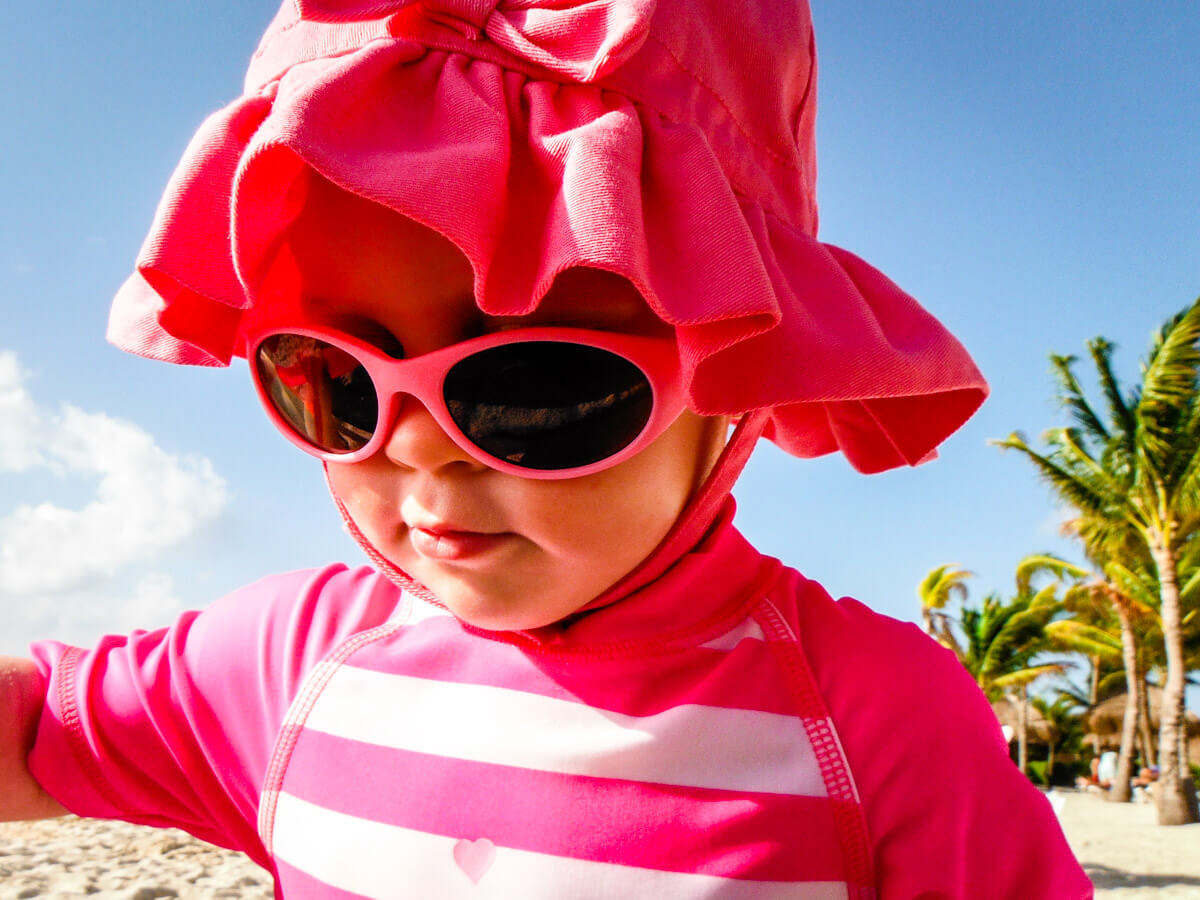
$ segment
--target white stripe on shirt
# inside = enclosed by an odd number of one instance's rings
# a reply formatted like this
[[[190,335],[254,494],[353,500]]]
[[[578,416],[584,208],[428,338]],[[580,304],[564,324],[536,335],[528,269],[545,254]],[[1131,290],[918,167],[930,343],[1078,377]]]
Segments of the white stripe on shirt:
[[[651,716],[629,716],[551,697],[499,687],[438,681],[344,666],[334,673],[304,727],[347,739],[425,754],[560,773],[703,788],[821,797],[827,794],[821,771],[799,718],[774,713],[691,704],[677,706]]]
[[[384,900],[418,897],[442,900],[469,900],[480,896],[593,900],[636,897],[741,900],[845,900],[848,895],[844,882],[790,882],[744,881],[700,874],[671,872],[560,857],[446,837],[360,819],[310,804],[286,793],[279,794],[273,850],[280,860],[333,888]]]

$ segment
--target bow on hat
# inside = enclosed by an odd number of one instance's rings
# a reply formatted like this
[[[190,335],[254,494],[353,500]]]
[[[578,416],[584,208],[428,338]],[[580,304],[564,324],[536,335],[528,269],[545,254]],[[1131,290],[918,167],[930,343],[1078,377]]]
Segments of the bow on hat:
[[[453,28],[475,41],[485,36],[507,52],[577,81],[588,82],[602,77],[623,64],[645,41],[657,0],[296,0],[301,17],[313,21],[334,23],[381,19],[417,3],[432,20]]]

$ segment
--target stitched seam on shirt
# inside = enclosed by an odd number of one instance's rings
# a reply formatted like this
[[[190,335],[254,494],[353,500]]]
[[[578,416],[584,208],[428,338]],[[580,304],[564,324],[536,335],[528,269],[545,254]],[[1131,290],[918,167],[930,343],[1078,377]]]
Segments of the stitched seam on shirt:
[[[64,728],[72,755],[88,782],[113,809],[121,809],[122,805],[87,747],[88,743],[76,701],[76,682],[79,662],[83,655],[83,650],[69,646],[60,659],[56,675],[56,690]]]
[[[262,788],[258,827],[260,837],[268,854],[273,856],[273,830],[279,790],[306,720],[317,700],[332,677],[350,655],[368,644],[388,636],[404,626],[403,620],[386,623],[347,639],[311,670],[306,677],[299,692],[287,711]]]
[[[788,683],[800,705],[802,723],[819,765],[831,803],[832,814],[838,829],[840,842],[846,855],[847,874],[852,896],[864,900],[875,897],[873,865],[864,812],[826,707],[816,688],[815,680],[792,629],[768,596],[755,608],[756,616],[788,677]],[[826,714],[819,718],[807,714],[811,710],[821,710]]]

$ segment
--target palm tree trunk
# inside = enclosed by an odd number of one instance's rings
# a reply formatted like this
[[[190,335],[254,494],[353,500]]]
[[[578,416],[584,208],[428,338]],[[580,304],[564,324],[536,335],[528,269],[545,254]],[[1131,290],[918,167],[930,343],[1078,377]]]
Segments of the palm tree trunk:
[[[1180,616],[1180,602],[1175,558],[1166,535],[1158,534],[1149,544],[1158,571],[1160,590],[1162,628],[1166,661],[1159,735],[1159,758],[1160,774],[1154,790],[1160,825],[1190,824],[1200,820],[1195,786],[1187,769],[1185,746],[1185,683],[1186,673]]]
[[[1089,717],[1099,703],[1099,688],[1101,657],[1097,655],[1092,657],[1092,670],[1089,697],[1088,713]],[[1101,751],[1101,746],[1099,734],[1093,731],[1092,735],[1093,743],[1093,756],[1099,758]]]
[[[1119,618],[1122,638],[1122,652],[1126,675],[1126,699],[1116,774],[1106,798],[1115,802],[1129,802],[1132,798],[1131,785],[1134,743],[1136,739],[1140,706],[1139,695],[1142,680],[1137,664],[1137,646],[1131,612],[1125,598],[1112,591],[1113,606]]]
[[[1049,747],[1046,772],[1046,783],[1051,785],[1052,781],[1055,758],[1055,750],[1056,744],[1052,739],[1049,743]]]
[[[1152,766],[1157,758],[1157,753],[1152,733],[1152,725],[1150,716],[1149,697],[1149,686],[1144,668],[1139,668],[1141,675],[1139,726],[1143,751],[1143,766]]]
[[[1018,738],[1018,766],[1021,773],[1027,775],[1027,687],[1023,685],[1019,688],[1017,712]]]

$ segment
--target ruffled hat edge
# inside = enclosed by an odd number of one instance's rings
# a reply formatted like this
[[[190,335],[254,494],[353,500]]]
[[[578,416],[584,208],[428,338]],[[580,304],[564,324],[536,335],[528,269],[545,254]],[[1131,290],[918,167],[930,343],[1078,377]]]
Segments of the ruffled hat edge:
[[[739,189],[747,173],[779,171],[778,160],[742,169],[736,191],[708,134],[693,122],[671,120],[655,105],[596,85],[542,78],[459,52],[433,50],[402,35],[381,36],[354,50],[295,64],[274,81],[211,116],[192,141],[162,201],[134,274],[119,291],[110,320],[109,339],[130,352],[178,363],[220,365],[234,356],[275,233],[287,223],[287,188],[300,165],[440,231],[461,247],[475,267],[481,307],[494,311],[529,310],[561,269],[576,264],[605,268],[631,279],[659,315],[676,327],[693,405],[701,413],[735,413],[771,407],[765,434],[792,455],[812,457],[840,449],[861,472],[921,462],[984,401],[987,386],[962,347],[938,322],[882,274],[848,252],[824,244]],[[656,53],[676,80],[680,62],[652,35],[635,57],[637,72],[652,70]],[[464,183],[454,185],[431,174],[454,172]],[[368,114],[381,108],[395,111],[391,118]]]

